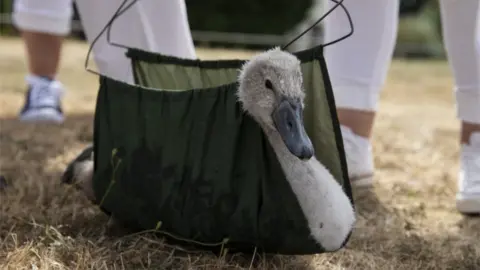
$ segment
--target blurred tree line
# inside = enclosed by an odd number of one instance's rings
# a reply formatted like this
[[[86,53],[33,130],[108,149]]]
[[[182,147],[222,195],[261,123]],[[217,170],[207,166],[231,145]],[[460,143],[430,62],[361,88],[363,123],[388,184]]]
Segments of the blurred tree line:
[[[200,1],[186,0],[190,25],[193,30],[252,33],[283,34],[290,30],[304,19],[315,0],[298,0],[294,1],[288,0],[244,0],[239,4],[234,4],[230,1],[218,0]],[[443,57],[444,55],[441,37],[441,28],[439,16],[438,0],[401,0],[400,23],[399,27],[396,54],[402,56],[412,56]],[[11,13],[13,0],[0,0],[0,13]],[[11,25],[0,25],[0,35],[17,33]],[[84,38],[83,33],[72,33],[72,36]]]

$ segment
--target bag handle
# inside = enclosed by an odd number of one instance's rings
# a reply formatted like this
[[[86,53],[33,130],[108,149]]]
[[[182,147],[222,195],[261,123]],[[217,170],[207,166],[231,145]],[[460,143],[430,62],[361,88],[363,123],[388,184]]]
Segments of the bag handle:
[[[127,5],[128,0],[124,0],[111,18],[100,32],[95,38],[91,44],[88,51],[85,62],[84,66],[85,70],[89,72],[98,76],[103,76],[99,73],[89,68],[88,64],[93,47],[104,32],[107,31],[107,43],[115,47],[119,47],[125,49],[129,49],[129,47],[111,41],[111,29],[113,24],[115,20],[134,5],[139,0],[132,0],[132,2]],[[309,27],[294,38],[281,48],[284,50],[314,28],[317,25],[321,22],[332,12],[339,7],[341,7],[345,13],[349,22],[350,30],[347,34],[339,38],[322,45],[324,47],[326,47],[339,42],[351,36],[354,32],[353,22],[350,14],[346,8],[343,4],[344,0],[329,0],[336,4],[327,12],[323,15]]]
[[[303,36],[310,31],[321,22],[332,12],[340,6],[344,11],[346,15],[349,22],[350,30],[347,34],[337,39],[322,45],[324,47],[326,47],[341,41],[347,38],[352,35],[354,31],[353,22],[350,14],[346,8],[343,4],[344,0],[336,1],[338,0],[329,0],[331,1],[335,3],[336,3],[331,9],[322,16],[309,27],[281,48],[284,50],[289,46],[299,39]]]

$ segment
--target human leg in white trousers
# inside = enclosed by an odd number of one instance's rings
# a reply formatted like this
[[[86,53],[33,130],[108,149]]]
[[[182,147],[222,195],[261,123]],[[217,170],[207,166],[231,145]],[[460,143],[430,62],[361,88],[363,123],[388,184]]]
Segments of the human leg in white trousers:
[[[352,184],[358,186],[370,186],[374,168],[372,157],[370,138],[380,91],[383,86],[394,48],[398,19],[398,0],[366,0],[360,1],[346,0],[345,4],[354,20],[355,32],[351,37],[326,49],[326,58],[330,73],[337,106]],[[446,49],[455,80],[455,89],[458,117],[461,122],[461,170],[459,174],[459,188],[457,196],[457,209],[464,213],[480,213],[480,55],[479,0],[441,0],[441,13]],[[326,18],[326,40],[332,40],[348,30],[348,23],[341,12],[336,11]]]
[[[69,33],[72,13],[72,2],[67,0],[16,0],[13,14],[15,25],[21,30],[27,49],[27,54],[29,62],[29,73],[26,78],[29,88],[24,105],[19,118],[25,121],[39,121],[62,122],[64,118],[61,106],[61,97],[64,87],[55,79],[59,62],[63,37]],[[137,3],[117,20],[112,30],[112,40],[125,45],[151,51],[187,58],[195,58],[195,52],[189,28],[185,5],[183,1],[153,0],[142,0]],[[132,77],[129,60],[125,57],[125,50],[108,45],[105,35],[99,39],[94,48],[94,56],[100,73],[119,80],[131,83]],[[92,42],[123,1],[118,0],[111,1],[78,0],[77,5],[88,41]]]

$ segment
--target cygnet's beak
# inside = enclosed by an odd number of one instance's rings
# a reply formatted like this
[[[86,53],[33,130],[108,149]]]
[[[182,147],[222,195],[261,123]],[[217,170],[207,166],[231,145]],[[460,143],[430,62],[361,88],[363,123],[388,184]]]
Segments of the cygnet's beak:
[[[309,160],[314,154],[314,150],[313,145],[306,132],[303,122],[303,112],[301,104],[297,101],[291,99],[283,98],[273,112],[272,116],[274,123],[286,146],[293,155],[303,160]]]

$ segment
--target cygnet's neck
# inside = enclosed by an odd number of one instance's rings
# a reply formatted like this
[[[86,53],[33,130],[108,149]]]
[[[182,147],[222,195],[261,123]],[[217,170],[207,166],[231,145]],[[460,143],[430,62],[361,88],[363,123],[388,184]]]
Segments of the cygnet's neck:
[[[330,173],[327,168],[320,163],[314,156],[307,161],[303,161],[291,154],[277,130],[264,125],[262,127],[269,140],[271,145],[275,152],[286,177],[294,193],[307,220],[313,238],[327,250],[333,251],[341,247],[342,244],[351,230],[355,221],[355,217],[352,204],[339,184]]]

